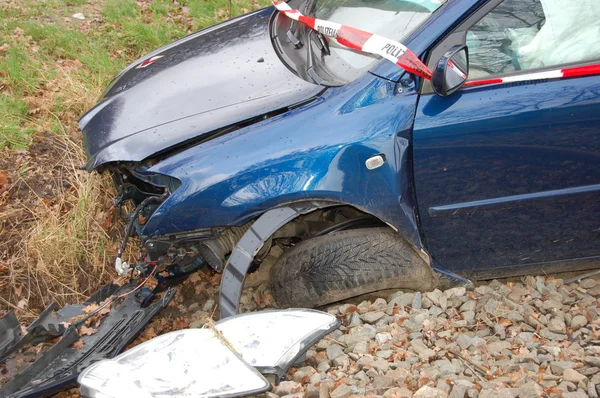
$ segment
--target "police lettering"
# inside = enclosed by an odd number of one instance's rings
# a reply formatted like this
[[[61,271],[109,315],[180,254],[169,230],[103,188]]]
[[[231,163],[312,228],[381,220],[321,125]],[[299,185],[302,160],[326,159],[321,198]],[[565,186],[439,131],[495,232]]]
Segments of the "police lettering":
[[[384,51],[389,55],[393,56],[394,58],[399,59],[405,52],[405,50],[394,45],[387,43],[382,49],[382,51]]]
[[[338,32],[338,30],[330,27],[324,26],[318,26],[318,31],[329,37],[337,38]]]

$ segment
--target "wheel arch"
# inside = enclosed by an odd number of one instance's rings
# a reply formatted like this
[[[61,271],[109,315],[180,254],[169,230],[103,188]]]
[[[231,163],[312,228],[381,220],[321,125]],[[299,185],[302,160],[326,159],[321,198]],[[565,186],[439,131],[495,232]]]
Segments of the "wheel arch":
[[[246,276],[255,257],[267,240],[273,236],[278,230],[299,217],[319,210],[341,205],[348,206],[374,217],[389,227],[406,240],[419,256],[429,265],[429,257],[423,249],[416,246],[402,235],[396,227],[378,216],[346,203],[321,200],[310,200],[286,204],[286,205],[270,209],[260,215],[252,224],[233,249],[224,270],[220,288],[220,301],[221,317],[223,318],[237,314],[241,295]]]

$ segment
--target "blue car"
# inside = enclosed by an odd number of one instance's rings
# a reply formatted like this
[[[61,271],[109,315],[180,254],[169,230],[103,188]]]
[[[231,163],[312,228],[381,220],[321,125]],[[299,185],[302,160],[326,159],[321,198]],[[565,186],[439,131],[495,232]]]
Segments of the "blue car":
[[[161,48],[129,66],[114,79],[98,104],[79,121],[88,157],[87,169],[111,174],[119,191],[115,203],[133,202],[135,209],[128,217],[127,235],[139,235],[145,254],[138,264],[126,264],[120,256],[127,243],[126,237],[114,263],[120,274],[134,267],[147,274],[163,270],[178,276],[206,266],[223,273],[220,302],[222,317],[238,312],[240,293],[248,273],[269,267],[271,290],[280,306],[314,307],[385,288],[429,290],[490,278],[595,268],[600,265],[600,3],[595,0],[290,0],[287,5],[305,15],[356,28],[404,44],[431,70],[431,79],[414,75],[379,55],[350,48],[333,32],[315,29],[270,7],[213,26]]]

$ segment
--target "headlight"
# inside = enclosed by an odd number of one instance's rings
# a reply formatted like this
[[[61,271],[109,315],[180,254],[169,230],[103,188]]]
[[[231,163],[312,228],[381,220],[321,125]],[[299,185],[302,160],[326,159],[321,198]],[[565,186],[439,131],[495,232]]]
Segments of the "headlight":
[[[294,364],[307,349],[339,326],[339,320],[333,315],[319,311],[303,309],[289,309],[286,310],[265,311],[238,315],[224,319],[216,324],[216,328],[220,331],[242,357],[246,361],[251,365],[256,367],[264,373],[274,373],[281,376]]]
[[[219,337],[210,329],[189,329],[172,332],[158,337],[141,344],[113,359],[99,362],[93,365],[80,374],[78,380],[81,385],[81,395],[90,398],[108,398],[135,397],[145,398],[168,397],[214,397],[218,396],[229,397],[263,393],[270,388],[270,383],[255,369],[246,364],[240,357],[227,347]]]
[[[150,340],[124,353],[112,360],[103,361],[93,365],[82,373],[78,380],[81,385],[81,394],[88,398],[140,397],[145,398],[170,397],[227,397],[252,395],[264,392],[270,388],[270,384],[254,367],[267,373],[276,373],[281,376],[314,343],[339,326],[339,320],[330,314],[314,310],[291,309],[251,313],[235,316],[218,322],[215,328],[222,337],[216,335],[212,329],[189,329],[173,332]]]

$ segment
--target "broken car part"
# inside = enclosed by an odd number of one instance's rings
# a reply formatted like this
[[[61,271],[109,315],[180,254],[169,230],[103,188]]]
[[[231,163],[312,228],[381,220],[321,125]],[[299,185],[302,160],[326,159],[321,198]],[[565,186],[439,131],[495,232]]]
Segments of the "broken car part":
[[[147,397],[228,397],[258,394],[268,390],[271,386],[258,371],[275,375],[279,378],[317,341],[340,326],[340,322],[335,316],[321,311],[302,309],[289,309],[254,312],[235,316],[219,321],[213,328],[201,329],[187,329],[169,333],[141,344],[111,360],[102,361],[92,366],[80,375],[81,393],[85,398],[115,398],[124,396]]]
[[[0,319],[0,361],[2,361],[6,355],[12,352],[13,348],[17,346],[22,334],[21,326],[13,310],[10,310],[5,316]]]
[[[215,327],[241,356],[246,362],[255,367],[264,374],[275,374],[280,379],[292,365],[296,363],[309,348],[319,340],[339,327],[340,321],[333,315],[320,311],[304,309],[281,310],[265,311],[236,315],[217,322]]]
[[[143,59],[159,55],[164,57],[144,69],[136,69],[141,60],[130,65],[113,80],[99,103],[81,118],[79,125],[84,133],[88,158],[87,167],[89,171],[114,162],[141,162],[164,149],[201,143],[236,131],[242,126],[262,121],[264,116],[288,111],[297,104],[315,98],[324,88],[305,81],[295,75],[283,64],[277,60],[269,35],[269,21],[273,13],[271,9],[263,9],[187,36],[156,51]],[[237,57],[249,59],[248,65],[229,62]],[[186,85],[172,84],[174,78]],[[262,57],[267,60],[263,64],[256,61]],[[163,101],[169,97],[169,106]]]
[[[0,390],[0,397],[29,398],[38,397],[54,393],[74,385],[79,374],[90,365],[100,360],[114,357],[131,341],[160,310],[166,306],[173,296],[175,290],[168,290],[159,300],[145,308],[141,308],[141,300],[133,294],[128,294],[121,304],[116,303],[105,316],[95,331],[89,335],[79,336],[77,322],[68,326],[58,342],[39,357],[35,362],[6,384]],[[128,284],[115,290],[114,287],[105,291],[104,299],[111,300],[108,296],[115,297],[130,291],[135,284]],[[82,348],[73,346],[80,338],[83,344]]]
[[[0,363],[12,353],[25,346],[38,343],[56,337],[62,336],[66,330],[70,320],[76,317],[84,314],[82,309],[91,304],[104,300],[120,287],[113,284],[109,284],[104,286],[96,292],[87,300],[83,303],[69,305],[57,310],[57,304],[53,301],[26,329],[26,333],[23,335],[19,333],[20,340],[14,341],[11,346],[5,345],[4,350],[0,350]],[[6,330],[7,324],[0,324],[0,333],[6,336],[15,335]]]
[[[270,210],[258,219],[244,235],[235,247],[228,261],[221,281],[220,294],[220,300],[221,318],[225,318],[237,314],[239,306],[239,301],[242,291],[244,282],[255,255],[261,248],[266,240],[278,229],[293,219],[300,215],[311,211],[322,206],[317,203],[310,203],[296,206],[291,206]]]
[[[578,51],[561,51],[572,43],[594,42],[598,6],[591,0],[564,13],[547,12],[557,6],[550,0],[381,0],[293,0],[263,9],[209,28],[160,49],[127,67],[111,84],[99,103],[80,120],[90,170],[112,173],[118,188],[117,204],[127,199],[135,207],[148,197],[167,195],[163,202],[149,204],[133,215],[133,234],[139,237],[145,259],[138,267],[143,274],[155,263],[172,268],[174,274],[208,265],[220,272],[226,265],[221,302],[224,316],[235,314],[246,271],[260,270],[273,245],[292,255],[309,245],[321,253],[334,247],[333,236],[361,229],[361,245],[389,242],[379,233],[370,237],[366,228],[383,227],[407,243],[409,261],[416,252],[426,266],[442,270],[441,282],[466,284],[465,277],[486,278],[502,277],[569,266],[570,270],[598,267],[599,256],[594,215],[598,213],[600,141],[596,140],[600,101],[598,76],[592,75],[600,53],[595,45],[577,46]],[[329,207],[307,212],[270,231],[249,232],[252,225],[273,210],[317,202],[350,211],[338,217]],[[375,43],[393,61],[410,49],[439,78],[436,85],[364,50]],[[328,274],[307,266],[301,280],[314,279],[320,287],[328,284]],[[555,45],[542,46],[551,26],[565,26]],[[367,259],[353,257],[352,268],[371,273]],[[496,83],[469,87],[469,80]],[[443,56],[452,48],[459,49],[453,56]],[[559,63],[560,56],[568,56],[569,63]],[[394,265],[405,267],[397,255]],[[589,21],[573,25],[574,18]],[[340,295],[323,296],[327,301]],[[365,284],[377,286],[371,278]]]
[[[125,231],[125,234],[122,242],[117,252],[117,255],[115,261],[115,268],[119,276],[126,274],[131,270],[130,265],[122,261],[122,255],[127,245],[128,240],[133,231],[136,221],[139,223],[138,217],[147,205],[155,203],[156,204],[160,204],[168,196],[167,193],[159,196],[147,196],[140,204],[136,206],[135,210],[129,215],[130,219]],[[149,259],[147,260],[154,261]]]
[[[53,302],[26,328],[26,333],[23,335],[19,333],[20,339],[14,342],[11,346],[0,352],[0,361],[2,361],[14,352],[23,347],[31,344],[35,344],[52,338],[62,336],[67,328],[65,323],[74,317],[82,314],[81,310],[85,305],[77,304],[68,306],[56,311],[57,304]],[[4,333],[4,327],[0,324],[0,331]]]
[[[96,363],[83,372],[78,379],[82,396],[89,398],[106,398],[137,397],[143,398],[160,397],[236,397],[263,393],[270,388],[270,383],[254,368],[249,365],[229,347],[228,343],[211,329],[186,329],[168,333],[145,342],[125,352],[114,359]]]

